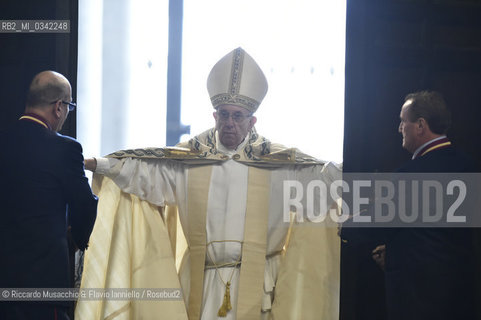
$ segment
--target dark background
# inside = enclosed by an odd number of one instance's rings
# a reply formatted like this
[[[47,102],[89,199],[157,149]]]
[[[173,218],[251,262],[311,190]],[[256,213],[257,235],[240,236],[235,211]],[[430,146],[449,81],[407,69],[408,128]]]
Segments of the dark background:
[[[45,70],[53,70],[59,72],[68,78],[72,87],[72,97],[74,102],[76,99],[78,12],[78,0],[1,0],[0,5],[0,20],[70,20],[70,33],[0,33],[0,130],[4,129],[16,121],[24,111],[26,95],[29,85],[34,75]],[[76,112],[71,112],[64,124],[61,133],[69,136],[76,137]],[[74,244],[69,237],[70,259],[72,286],[74,277]],[[8,150],[0,150],[0,157],[9,155]],[[73,308],[70,312],[71,319],[73,319]]]
[[[398,131],[400,109],[407,93],[422,90],[436,90],[443,94],[452,113],[453,126],[448,134],[454,145],[469,154],[480,167],[481,161],[481,48],[481,1],[430,0],[348,0],[347,13],[344,152],[344,170],[348,172],[391,172],[411,158],[408,152],[402,149],[402,138]],[[374,320],[387,318],[384,306],[383,273],[370,257],[376,243],[361,246],[343,243],[341,258],[341,320]],[[481,270],[480,255],[481,236],[478,229],[474,238],[477,270]],[[478,272],[476,281],[478,290],[476,301],[481,301],[480,289],[481,283]],[[478,305],[478,319],[481,319],[481,310]]]
[[[453,115],[453,126],[448,134],[454,145],[468,153],[477,163],[481,164],[481,39],[481,2],[476,0],[467,1],[457,0],[347,0],[346,67],[344,154],[344,170],[354,172],[391,171],[409,159],[409,154],[401,148],[401,135],[397,132],[400,108],[407,93],[427,89],[440,91],[445,97]],[[67,34],[0,34],[0,130],[18,119],[24,109],[26,92],[30,81],[37,72],[50,69],[64,74],[71,81],[74,101],[76,97],[78,0],[5,0],[0,2],[0,20],[30,19],[65,19],[71,21],[71,32]],[[377,319],[385,319],[383,283],[383,274],[370,257],[370,251],[374,248],[374,244],[354,248],[344,245],[342,249],[341,284],[341,320]],[[72,111],[61,133],[76,137],[76,115]],[[475,241],[478,270],[481,270],[480,251],[481,238],[478,231]],[[183,0],[171,0],[171,4],[179,5]],[[477,301],[481,301],[481,296],[478,291]],[[1,150],[4,157],[8,150]],[[481,281],[477,277],[478,289]]]
[[[35,74],[45,70],[53,70],[59,72],[68,78],[72,86],[72,93],[73,101],[76,101],[77,53],[78,18],[78,0],[1,0],[0,5],[0,20],[70,20],[70,33],[0,33],[0,130],[5,128],[20,117],[25,107],[26,92],[31,81]],[[76,136],[76,112],[71,112],[62,129],[62,133],[74,137]]]

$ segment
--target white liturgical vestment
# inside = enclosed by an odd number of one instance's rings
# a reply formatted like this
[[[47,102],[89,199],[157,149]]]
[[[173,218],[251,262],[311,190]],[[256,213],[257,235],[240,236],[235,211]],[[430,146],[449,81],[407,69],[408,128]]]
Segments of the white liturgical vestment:
[[[96,173],[109,177],[123,193],[137,196],[141,200],[158,207],[177,206],[181,226],[185,233],[191,232],[189,209],[189,201],[192,191],[191,170],[208,166],[207,177],[202,183],[197,183],[197,188],[205,189],[206,204],[205,223],[205,252],[203,280],[201,291],[200,319],[235,319],[252,318],[238,309],[238,294],[243,262],[243,244],[245,235],[246,215],[251,197],[249,193],[250,175],[255,169],[264,172],[268,184],[265,195],[266,212],[258,211],[256,215],[266,214],[264,273],[261,277],[262,289],[256,319],[268,318],[289,319],[300,318],[309,320],[308,311],[303,307],[299,308],[304,302],[294,302],[288,312],[281,309],[288,305],[279,306],[281,311],[276,314],[273,305],[277,303],[278,290],[283,290],[284,300],[308,299],[298,293],[311,286],[320,286],[323,296],[307,298],[324,307],[312,306],[317,314],[316,319],[338,319],[339,273],[339,243],[335,226],[317,225],[313,227],[299,227],[295,233],[300,238],[310,233],[317,233],[320,237],[307,239],[303,245],[293,238],[287,244],[290,222],[289,208],[285,210],[285,197],[296,198],[295,191],[286,188],[284,181],[295,181],[301,183],[304,191],[311,180],[320,180],[328,186],[340,178],[340,170],[336,165],[303,158],[307,163],[296,161],[266,164],[257,156],[258,162],[248,163],[249,153],[256,159],[256,145],[249,142],[261,140],[254,130],[235,151],[227,150],[220,144],[212,129],[207,135],[215,147],[213,153],[220,161],[196,158],[193,162],[182,159],[142,157],[99,158]],[[281,289],[276,285],[286,257],[289,253],[291,244],[301,246],[314,245],[320,253],[321,263],[311,264],[307,261],[296,261],[304,265],[294,267],[300,275],[295,283],[298,287]],[[139,314],[148,319],[150,310],[129,310],[125,307],[123,312],[107,311],[108,307],[96,308],[93,314],[87,312],[89,302],[81,302],[76,311],[77,318],[88,314],[96,319],[102,319],[114,315],[113,319],[137,319]],[[176,319],[198,318],[189,306],[192,266],[188,249],[178,274],[185,304],[185,315],[176,314]],[[227,282],[230,282],[230,297],[232,308],[224,317],[218,317],[218,311],[223,303]],[[94,269],[89,263],[89,248],[87,252],[84,278],[89,278]],[[306,272],[304,280],[303,269],[313,269],[308,272],[318,273],[318,283],[311,283]],[[149,315],[156,319],[163,319],[164,306],[160,302],[158,312]],[[328,208],[333,204],[332,199],[320,199],[319,193],[314,201],[325,201]],[[95,229],[89,245],[95,246]],[[300,201],[306,209],[306,196]],[[190,150],[196,144],[190,141]],[[86,285],[88,280],[83,279],[82,286]],[[210,144],[198,138],[204,145]],[[319,242],[313,244],[308,241]]]

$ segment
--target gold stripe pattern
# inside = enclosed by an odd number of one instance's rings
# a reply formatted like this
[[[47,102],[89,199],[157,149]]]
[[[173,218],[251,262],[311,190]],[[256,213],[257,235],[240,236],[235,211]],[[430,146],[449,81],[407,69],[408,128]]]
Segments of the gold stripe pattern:
[[[242,263],[240,274],[238,293],[237,314],[237,319],[259,319],[261,311],[262,303],[266,257],[267,238],[269,207],[270,193],[270,181],[271,171],[267,169],[263,169],[254,167],[249,167],[247,203],[245,222],[244,239],[242,251]]]
[[[46,128],[48,129],[48,125],[46,124],[42,121],[36,118],[29,116],[25,115],[19,118],[19,120],[21,120],[26,119],[31,120],[40,124]]]
[[[421,154],[421,156],[423,156],[429,152],[442,147],[451,145],[451,142],[447,141],[449,142],[442,143],[434,146],[428,149]]]
[[[188,177],[188,201],[187,205],[188,225],[188,231],[186,236],[189,248],[191,262],[190,269],[190,288],[188,310],[188,317],[190,320],[195,319],[200,319],[200,315],[203,297],[203,290],[204,274],[206,251],[206,221],[208,194],[212,170],[212,166],[198,166],[189,168]]]

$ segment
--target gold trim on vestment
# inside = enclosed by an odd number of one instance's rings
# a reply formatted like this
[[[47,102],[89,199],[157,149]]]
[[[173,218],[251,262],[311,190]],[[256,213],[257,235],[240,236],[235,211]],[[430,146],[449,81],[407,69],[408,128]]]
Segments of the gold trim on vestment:
[[[218,162],[226,161],[231,159],[249,166],[276,168],[288,165],[316,165],[326,163],[307,155],[294,148],[287,148],[281,145],[272,143],[252,129],[246,138],[248,140],[243,149],[238,151],[231,157],[219,152],[216,147],[215,128],[206,131],[186,142],[180,143],[175,147],[133,149],[121,150],[108,155],[107,157],[118,158],[122,158],[167,159],[181,161],[190,165],[206,165]]]
[[[188,226],[188,231],[186,235],[189,247],[191,263],[190,268],[191,277],[190,278],[190,287],[188,311],[189,319],[195,320],[200,319],[201,310],[203,298],[203,292],[204,272],[206,252],[206,216],[207,210],[208,194],[212,170],[212,166],[202,166],[198,167],[190,167],[188,173],[188,202],[187,206]]]
[[[245,221],[244,239],[242,249],[242,263],[240,272],[239,289],[237,304],[237,318],[242,319],[248,319],[254,315],[259,318],[261,308],[266,258],[267,232],[270,192],[270,170],[250,167],[248,178],[247,203]],[[206,221],[208,194],[212,166],[189,167],[188,186],[188,206],[187,211],[189,224],[187,238],[188,237],[191,262],[191,284],[188,309],[189,319],[199,319],[203,298],[203,279],[205,268],[206,244]]]
[[[261,311],[263,292],[265,266],[266,262],[266,254],[270,192],[270,180],[271,172],[266,169],[262,169],[254,167],[249,167],[248,183],[247,204],[245,222],[244,238],[242,252],[242,264],[240,273],[237,308],[237,319],[259,319]]]

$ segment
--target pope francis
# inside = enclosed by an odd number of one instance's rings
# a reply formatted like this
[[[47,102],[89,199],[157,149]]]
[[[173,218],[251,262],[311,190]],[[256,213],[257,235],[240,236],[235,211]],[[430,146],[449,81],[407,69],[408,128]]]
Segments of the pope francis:
[[[296,181],[305,186],[312,180],[320,180],[328,186],[340,177],[340,169],[332,163],[317,160],[295,149],[289,149],[271,142],[257,133],[254,127],[257,120],[254,115],[267,91],[267,80],[255,60],[241,48],[237,48],[218,61],[210,72],[207,87],[214,109],[215,127],[173,148],[153,148],[118,151],[104,158],[86,160],[86,167],[95,172],[94,186],[100,199],[97,219],[85,259],[82,288],[159,288],[178,289],[182,294],[180,299],[78,300],[75,319],[338,319],[339,305],[339,240],[335,223],[329,220],[317,223],[295,218],[304,215],[285,205],[285,197],[297,197],[284,187],[286,181]],[[327,199],[327,205],[334,203],[334,199]]]

